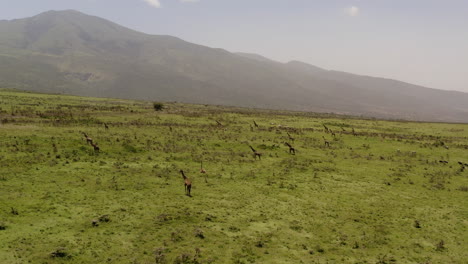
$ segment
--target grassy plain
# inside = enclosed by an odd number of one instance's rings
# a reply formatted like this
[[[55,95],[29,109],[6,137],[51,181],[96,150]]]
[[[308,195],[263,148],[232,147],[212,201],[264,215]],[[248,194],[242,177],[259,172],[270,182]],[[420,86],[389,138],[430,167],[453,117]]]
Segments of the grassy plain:
[[[307,113],[285,112],[167,103],[163,111],[155,111],[151,102],[50,95],[0,90],[0,263],[391,263],[468,263],[468,168],[462,170],[458,162],[468,163],[468,124],[452,124],[380,121]],[[185,196],[181,168],[193,180],[192,197]],[[87,133],[100,147],[98,154],[86,141],[82,133]],[[249,144],[263,154],[261,160],[254,160]],[[296,156],[289,154],[284,142],[290,142],[297,150]],[[208,173],[200,174],[200,161]],[[335,136],[326,132],[323,125],[334,131]],[[330,147],[325,146],[323,136],[330,142]]]

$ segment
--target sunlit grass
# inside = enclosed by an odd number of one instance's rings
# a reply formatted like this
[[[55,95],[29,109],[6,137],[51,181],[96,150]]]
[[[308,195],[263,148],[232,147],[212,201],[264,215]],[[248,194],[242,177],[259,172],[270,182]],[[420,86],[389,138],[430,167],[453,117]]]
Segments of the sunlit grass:
[[[468,125],[363,120],[338,116],[166,103],[164,111],[155,111],[152,102],[134,101],[25,93],[5,90],[0,93],[0,263],[175,263],[464,263],[468,257],[466,252],[468,208],[467,202],[468,168],[462,172],[459,162],[468,163]],[[185,196],[181,168],[193,179],[192,197]],[[101,148],[99,154],[84,140],[83,131]],[[249,144],[262,154],[262,160],[254,160]],[[290,142],[297,150],[296,155],[290,155],[284,142]],[[207,175],[199,173],[201,160]],[[336,134],[325,133],[324,124]],[[325,147],[323,137],[330,141],[330,147]]]

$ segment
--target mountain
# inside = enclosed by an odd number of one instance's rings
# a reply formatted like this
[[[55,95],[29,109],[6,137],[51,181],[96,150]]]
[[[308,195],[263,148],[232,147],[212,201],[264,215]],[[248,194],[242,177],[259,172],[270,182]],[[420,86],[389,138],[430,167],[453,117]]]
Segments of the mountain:
[[[452,122],[468,122],[468,93],[436,90],[393,80],[351,74],[327,70],[298,61],[280,63],[255,54],[235,53],[193,44],[171,36],[144,34],[118,25],[109,21],[75,11],[49,11],[30,18],[0,21],[0,87],[4,87],[51,93],[62,93],[91,96],[228,105],[260,108],[326,112],[384,118]]]

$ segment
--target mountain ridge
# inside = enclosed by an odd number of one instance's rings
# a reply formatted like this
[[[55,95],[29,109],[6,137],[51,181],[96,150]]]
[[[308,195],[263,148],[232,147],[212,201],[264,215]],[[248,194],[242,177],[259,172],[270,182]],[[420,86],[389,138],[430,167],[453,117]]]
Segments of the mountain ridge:
[[[165,35],[151,35],[139,32],[95,16],[90,16],[74,10],[61,11],[50,11],[28,18],[0,21],[0,86],[35,91],[73,94],[78,95],[181,102],[306,111],[327,112],[383,118],[452,122],[468,122],[468,94],[462,92],[437,90],[390,79],[359,75],[324,69],[299,61],[280,63],[257,54],[243,53],[232,53],[222,49],[193,44],[176,37]]]

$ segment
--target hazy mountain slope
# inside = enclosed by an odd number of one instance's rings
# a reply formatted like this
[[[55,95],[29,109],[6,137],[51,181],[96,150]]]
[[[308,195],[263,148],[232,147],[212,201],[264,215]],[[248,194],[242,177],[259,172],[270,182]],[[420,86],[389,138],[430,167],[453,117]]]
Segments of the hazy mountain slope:
[[[221,49],[215,49],[189,43],[171,36],[158,36],[143,34],[97,17],[90,16],[74,11],[50,11],[31,18],[0,22],[0,86],[47,92],[64,93],[81,95],[206,103],[282,109],[331,112],[391,118],[402,118],[422,120],[468,122],[468,94],[431,89],[386,79],[361,76],[326,70],[297,61],[284,64],[254,54],[242,53],[234,54]]]
[[[300,79],[302,75],[295,75],[296,80],[301,81],[304,86],[313,88],[316,83],[320,81],[326,81],[321,87],[325,87],[328,84],[335,83],[336,85],[320,90],[333,97],[340,94],[348,99],[352,106],[348,111],[357,111],[366,112],[365,115],[373,115],[386,116],[396,118],[413,119],[436,120],[441,121],[466,120],[468,104],[468,94],[454,91],[447,91],[432,89],[410,84],[395,80],[358,75],[335,71],[329,71],[310,65],[300,62],[291,62],[287,64],[292,70],[291,74],[298,72],[304,73],[308,77]]]

